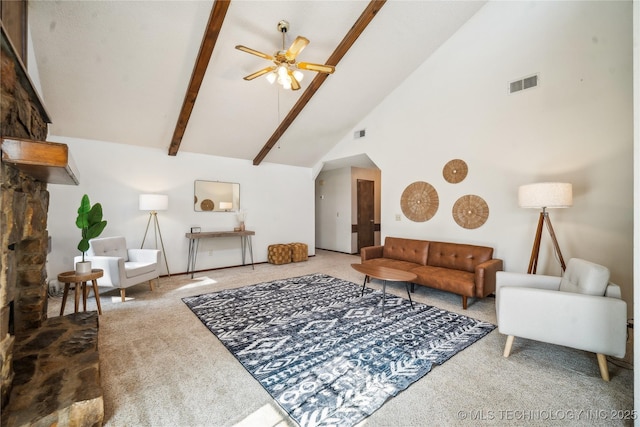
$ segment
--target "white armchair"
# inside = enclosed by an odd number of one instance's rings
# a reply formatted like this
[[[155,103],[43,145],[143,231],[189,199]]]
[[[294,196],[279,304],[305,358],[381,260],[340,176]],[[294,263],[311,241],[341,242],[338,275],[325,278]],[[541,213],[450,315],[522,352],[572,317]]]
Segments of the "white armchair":
[[[508,358],[515,336],[569,347],[596,353],[601,375],[605,381],[609,381],[609,373],[607,365],[606,355],[623,358],[626,350],[627,326],[627,303],[622,300],[619,286],[609,282],[609,271],[606,267],[580,259],[574,258],[569,261],[565,273],[562,277],[504,272],[498,272],[496,278],[496,312],[499,332],[508,336],[503,355]]]
[[[90,240],[90,247],[85,256],[85,260],[90,260],[93,268],[98,268],[104,271],[104,276],[98,279],[98,286],[120,288],[121,301],[125,301],[126,288],[149,280],[150,291],[154,291],[153,280],[159,280],[160,260],[160,251],[153,249],[127,249],[125,237],[108,237],[106,238],[98,238]],[[82,257],[76,257],[75,262],[79,261]]]

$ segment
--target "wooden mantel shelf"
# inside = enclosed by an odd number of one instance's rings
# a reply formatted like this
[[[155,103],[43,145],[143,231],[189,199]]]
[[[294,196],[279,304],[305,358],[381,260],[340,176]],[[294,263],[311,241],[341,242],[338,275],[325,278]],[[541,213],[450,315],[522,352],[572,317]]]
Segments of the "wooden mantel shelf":
[[[8,137],[3,137],[1,141],[2,162],[13,165],[25,173],[40,181],[55,184],[77,185],[79,183],[77,170],[66,144]]]

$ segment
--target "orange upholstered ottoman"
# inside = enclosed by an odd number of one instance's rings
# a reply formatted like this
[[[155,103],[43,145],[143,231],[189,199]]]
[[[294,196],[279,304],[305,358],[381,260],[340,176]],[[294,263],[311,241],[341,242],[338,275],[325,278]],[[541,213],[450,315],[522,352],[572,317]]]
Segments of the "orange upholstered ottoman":
[[[268,262],[277,265],[290,263],[292,258],[291,257],[291,247],[287,244],[274,244],[268,246]]]
[[[294,243],[290,243],[289,245],[291,249],[291,257],[293,262],[297,262],[306,261],[308,258],[308,248],[307,244],[303,243],[296,242]]]

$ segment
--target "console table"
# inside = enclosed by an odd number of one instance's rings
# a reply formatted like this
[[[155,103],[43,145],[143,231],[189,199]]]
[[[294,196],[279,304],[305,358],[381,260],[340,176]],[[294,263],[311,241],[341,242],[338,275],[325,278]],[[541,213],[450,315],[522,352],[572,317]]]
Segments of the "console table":
[[[251,236],[255,235],[254,231],[244,230],[246,231],[220,231],[208,232],[186,233],[185,235],[189,240],[189,247],[187,273],[191,272],[191,278],[193,278],[200,239],[207,238],[234,237],[240,237],[242,254],[242,264],[245,265],[246,251],[248,250],[250,255],[252,268],[254,267]]]

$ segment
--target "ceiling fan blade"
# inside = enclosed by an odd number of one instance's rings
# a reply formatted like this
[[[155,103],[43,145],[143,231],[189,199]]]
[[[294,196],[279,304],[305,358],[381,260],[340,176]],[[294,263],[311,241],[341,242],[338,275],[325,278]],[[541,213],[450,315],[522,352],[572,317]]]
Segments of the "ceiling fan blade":
[[[264,59],[271,60],[275,59],[274,58],[273,56],[255,50],[242,45],[238,45],[234,47],[241,51],[251,54],[255,55]]]
[[[276,69],[276,66],[270,66],[253,73],[244,77],[244,80],[248,80],[246,81],[252,80],[263,75],[273,71]]]
[[[294,41],[289,48],[285,53],[285,56],[288,61],[293,61],[302,50],[309,44],[309,40],[304,37],[298,36]]]
[[[296,66],[300,69],[308,70],[313,71],[329,74],[331,74],[335,71],[335,67],[330,65],[318,64],[303,62],[299,62]]]
[[[288,70],[288,74],[291,80],[291,90],[299,90],[301,87],[299,82],[295,77],[292,71],[290,70]]]

